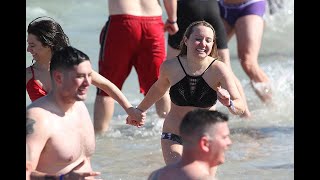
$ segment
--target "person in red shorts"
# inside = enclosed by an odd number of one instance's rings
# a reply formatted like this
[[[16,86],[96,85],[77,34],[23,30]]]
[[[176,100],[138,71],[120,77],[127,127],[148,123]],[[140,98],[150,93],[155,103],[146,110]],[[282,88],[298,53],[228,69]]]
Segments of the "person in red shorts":
[[[177,0],[164,0],[163,2],[167,13],[168,19],[164,23],[162,19],[162,7],[158,0],[108,0],[109,13],[109,17],[101,32],[100,37],[99,69],[99,73],[113,83],[120,89],[121,89],[133,66],[137,72],[140,89],[140,93],[146,95],[149,89],[158,78],[160,65],[166,59],[165,44],[165,30],[170,34],[175,34],[178,30],[176,11]],[[114,99],[98,88],[94,106],[94,127],[97,134],[108,130],[110,121],[113,115],[114,109]],[[170,99],[167,92],[155,105],[159,117],[164,118],[170,107]]]

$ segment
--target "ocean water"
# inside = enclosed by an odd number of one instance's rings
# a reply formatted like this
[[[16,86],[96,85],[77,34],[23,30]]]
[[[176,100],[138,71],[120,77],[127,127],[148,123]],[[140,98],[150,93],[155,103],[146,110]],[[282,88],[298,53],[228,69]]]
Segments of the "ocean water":
[[[251,88],[248,78],[242,69],[237,58],[235,38],[230,41],[229,46],[231,54],[231,64],[234,71],[243,85],[246,94],[249,107],[254,117],[250,120],[246,120],[230,115],[230,127],[233,144],[226,155],[226,162],[218,168],[217,177],[222,180],[270,180],[289,180],[294,179],[294,34],[294,0],[288,0],[284,2],[284,7],[275,14],[265,16],[266,25],[259,57],[259,63],[268,75],[272,83],[275,106],[271,107],[264,105],[260,101]],[[132,127],[125,124],[126,113],[117,103],[110,129],[107,133],[96,137],[96,151],[92,158],[93,169],[102,173],[101,178],[112,180],[136,180],[147,179],[150,172],[164,165],[161,152],[160,137],[163,120],[156,115],[153,105],[148,113],[146,125],[141,128]],[[26,5],[26,29],[30,21],[39,16],[45,15],[52,17],[59,22],[70,39],[72,45],[88,54],[96,71],[98,70],[99,37],[100,31],[108,16],[107,1],[103,0],[88,1],[82,0],[55,1],[27,0]],[[125,83],[122,91],[133,105],[137,105],[143,97],[139,92],[137,76],[134,68]],[[93,106],[96,88],[91,85],[86,103],[93,119]],[[32,56],[26,52],[26,66],[31,64]],[[227,113],[226,108],[218,104],[217,109]],[[26,92],[26,106],[31,102]],[[164,12],[163,19],[167,18]]]

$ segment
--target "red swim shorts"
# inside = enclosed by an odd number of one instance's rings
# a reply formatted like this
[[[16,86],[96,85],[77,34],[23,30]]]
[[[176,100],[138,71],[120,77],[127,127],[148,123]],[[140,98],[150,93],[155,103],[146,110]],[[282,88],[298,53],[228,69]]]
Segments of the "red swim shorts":
[[[165,49],[165,43],[164,24],[161,16],[144,17],[140,16],[124,15],[111,15],[102,30],[100,36],[99,73],[115,84],[121,90],[124,82],[130,73],[133,65],[137,73],[140,87],[140,92],[145,95],[152,85],[158,79],[160,66],[165,59],[166,54]],[[106,93],[98,88],[97,94],[107,96]]]

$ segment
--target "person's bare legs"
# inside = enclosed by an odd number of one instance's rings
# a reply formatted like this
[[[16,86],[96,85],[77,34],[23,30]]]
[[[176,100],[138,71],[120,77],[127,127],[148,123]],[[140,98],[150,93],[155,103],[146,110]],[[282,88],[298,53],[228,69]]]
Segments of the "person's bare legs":
[[[239,80],[235,74],[234,73],[231,66],[230,57],[229,49],[225,48],[227,49],[218,49],[219,56],[221,57],[223,62],[229,67],[233,75],[235,82],[235,83],[240,94],[244,102],[245,107],[245,111],[240,117],[246,118],[250,118],[251,117],[251,113],[250,112],[247,104],[247,100],[245,95],[244,90]]]
[[[112,97],[108,96],[104,96],[96,95],[96,97],[94,107],[94,129],[96,134],[99,134],[107,131],[109,127],[110,122],[112,118],[114,110],[114,100]]]
[[[174,142],[174,141],[163,139],[161,139],[161,143],[163,158],[166,165],[174,163],[181,159],[183,148],[183,146],[179,144]]]
[[[264,21],[261,16],[253,15],[248,15],[242,17],[238,19],[235,25],[235,30],[237,41],[238,56],[243,69],[249,77],[251,81],[251,85],[258,96],[263,102],[270,102],[272,98],[271,88],[269,82],[269,78],[265,73],[260,67],[258,63],[258,57],[261,44],[264,27]]]

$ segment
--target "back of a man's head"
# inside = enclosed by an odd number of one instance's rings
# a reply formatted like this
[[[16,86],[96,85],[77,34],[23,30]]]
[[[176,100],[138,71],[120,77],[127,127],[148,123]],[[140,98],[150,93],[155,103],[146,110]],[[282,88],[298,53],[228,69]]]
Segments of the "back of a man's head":
[[[68,47],[64,47],[54,52],[51,59],[50,65],[50,69],[51,75],[54,70],[65,70],[72,69],[75,65],[79,65],[81,63],[85,61],[90,61],[89,57],[86,54],[79,50],[71,46],[66,46]]]
[[[184,117],[180,125],[180,134],[182,138],[183,142],[184,145],[193,142],[197,141],[201,136],[206,135],[210,131],[211,127],[217,123],[222,122],[227,122],[229,118],[228,118],[227,114],[225,114],[221,112],[204,109],[197,109],[187,113]]]

